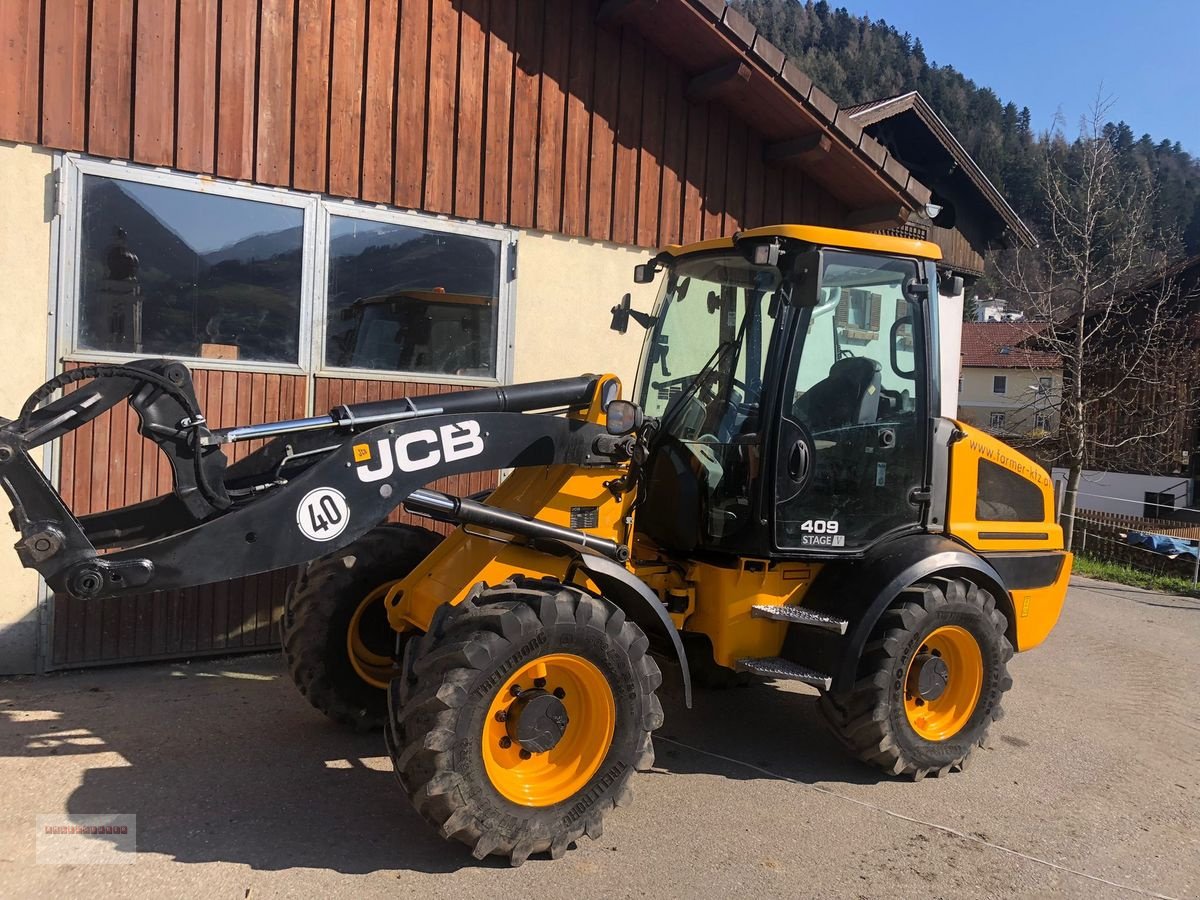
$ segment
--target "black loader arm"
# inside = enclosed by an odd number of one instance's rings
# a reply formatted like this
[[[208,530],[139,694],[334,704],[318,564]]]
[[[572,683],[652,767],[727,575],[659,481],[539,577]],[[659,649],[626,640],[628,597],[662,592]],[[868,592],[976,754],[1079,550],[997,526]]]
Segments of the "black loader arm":
[[[17,421],[0,421],[0,482],[13,504],[12,520],[22,536],[16,547],[24,565],[38,570],[53,590],[86,599],[184,587],[289,567],[335,552],[387,518],[390,511],[429,481],[468,472],[562,463],[581,466],[614,466],[604,428],[575,417],[530,413],[530,409],[584,408],[602,387],[595,376],[339,407],[325,417],[209,431],[196,405],[185,366],[153,359],[75,378],[93,378],[87,385],[37,410],[36,405],[63,385],[64,375],[33,395]],[[30,451],[127,398],[140,415],[139,432],[159,445],[172,461],[177,490],[160,498],[79,519],[72,514],[30,455]],[[222,444],[265,437],[270,443],[226,472]]]

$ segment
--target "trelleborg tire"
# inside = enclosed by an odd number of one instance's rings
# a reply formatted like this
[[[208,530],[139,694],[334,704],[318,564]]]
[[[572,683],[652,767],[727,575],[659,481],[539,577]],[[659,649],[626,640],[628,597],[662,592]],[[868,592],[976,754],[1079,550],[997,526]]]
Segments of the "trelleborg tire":
[[[855,684],[849,690],[824,694],[819,705],[835,736],[859,759],[895,775],[908,775],[916,779],[965,768],[974,748],[984,743],[989,725],[1002,717],[1001,698],[1013,683],[1006,666],[1014,651],[1006,636],[1007,621],[988,591],[965,579],[936,577],[910,586],[882,616],[864,650]]]
[[[392,681],[387,742],[397,776],[419,813],[443,835],[468,845],[477,859],[500,854],[519,866],[530,854],[548,851],[555,859],[583,835],[598,839],[606,812],[631,800],[629,781],[634,771],[651,768],[654,756],[651,734],[664,720],[656,691],[662,680],[658,666],[647,653],[648,639],[614,604],[574,588],[543,581],[516,581],[481,589],[458,606],[444,607],[426,635],[410,646],[403,674]]]
[[[288,594],[281,622],[283,652],[291,679],[312,705],[334,721],[360,731],[379,729],[386,721],[386,685],[392,674],[396,635],[389,625],[382,601],[386,585],[408,574],[442,539],[434,532],[411,525],[386,524],[378,526],[335,554],[309,563]]]

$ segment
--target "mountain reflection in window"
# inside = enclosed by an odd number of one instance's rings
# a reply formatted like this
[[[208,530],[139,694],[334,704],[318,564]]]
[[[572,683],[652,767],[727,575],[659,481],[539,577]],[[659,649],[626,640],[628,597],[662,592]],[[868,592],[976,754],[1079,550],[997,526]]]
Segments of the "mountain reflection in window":
[[[298,208],[88,175],[83,180],[78,341],[80,348],[123,353],[244,360],[283,363],[298,363],[302,270],[303,211]]]
[[[500,265],[500,241],[336,215],[331,219],[326,344],[326,364],[335,367],[480,377],[496,377],[496,344]]]

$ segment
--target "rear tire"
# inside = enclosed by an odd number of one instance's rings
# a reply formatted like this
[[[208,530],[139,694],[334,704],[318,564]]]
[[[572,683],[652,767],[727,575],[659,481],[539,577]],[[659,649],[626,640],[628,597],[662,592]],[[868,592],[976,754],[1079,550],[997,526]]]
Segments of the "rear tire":
[[[519,866],[530,854],[548,851],[556,859],[581,837],[600,838],[605,813],[632,800],[629,782],[634,770],[647,770],[655,759],[650,734],[663,723],[662,709],[655,692],[663,680],[642,631],[614,604],[570,587],[539,581],[520,581],[481,590],[457,606],[442,608],[426,636],[409,647],[403,676],[393,679],[389,693],[392,710],[386,739],[396,773],[418,812],[444,836],[466,844],[478,860],[494,853]],[[518,706],[533,691],[542,694],[560,690],[560,737],[547,750],[528,751],[523,738],[508,737],[523,724]]]
[[[347,637],[358,608],[378,588],[410,573],[442,540],[438,534],[417,526],[388,524],[376,527],[335,554],[309,563],[288,594],[281,623],[283,651],[291,679],[312,705],[331,719],[359,732],[381,728],[386,719],[386,688],[364,680],[350,656]],[[388,625],[380,594],[378,605],[372,604],[358,620],[360,643],[371,647],[386,660],[394,653],[395,633]]]
[[[1006,636],[1007,622],[989,591],[963,579],[937,577],[907,588],[883,615],[864,649],[855,684],[850,690],[823,694],[819,705],[836,738],[860,760],[895,775],[908,775],[918,780],[929,774],[940,775],[965,767],[974,748],[983,744],[990,724],[1002,717],[1001,698],[1013,683],[1006,666],[1014,651]],[[929,699],[921,699],[921,667],[932,662],[947,674],[940,693]]]

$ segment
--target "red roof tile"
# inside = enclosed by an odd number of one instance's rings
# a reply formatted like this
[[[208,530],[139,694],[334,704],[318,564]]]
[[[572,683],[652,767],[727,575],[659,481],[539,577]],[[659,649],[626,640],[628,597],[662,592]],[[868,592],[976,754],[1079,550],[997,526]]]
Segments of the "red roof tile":
[[[963,367],[1010,368],[1061,368],[1061,360],[1056,353],[1026,349],[1021,344],[1047,328],[1046,323],[1017,322],[1009,323],[992,322],[980,323],[968,322],[963,324],[961,350]]]

